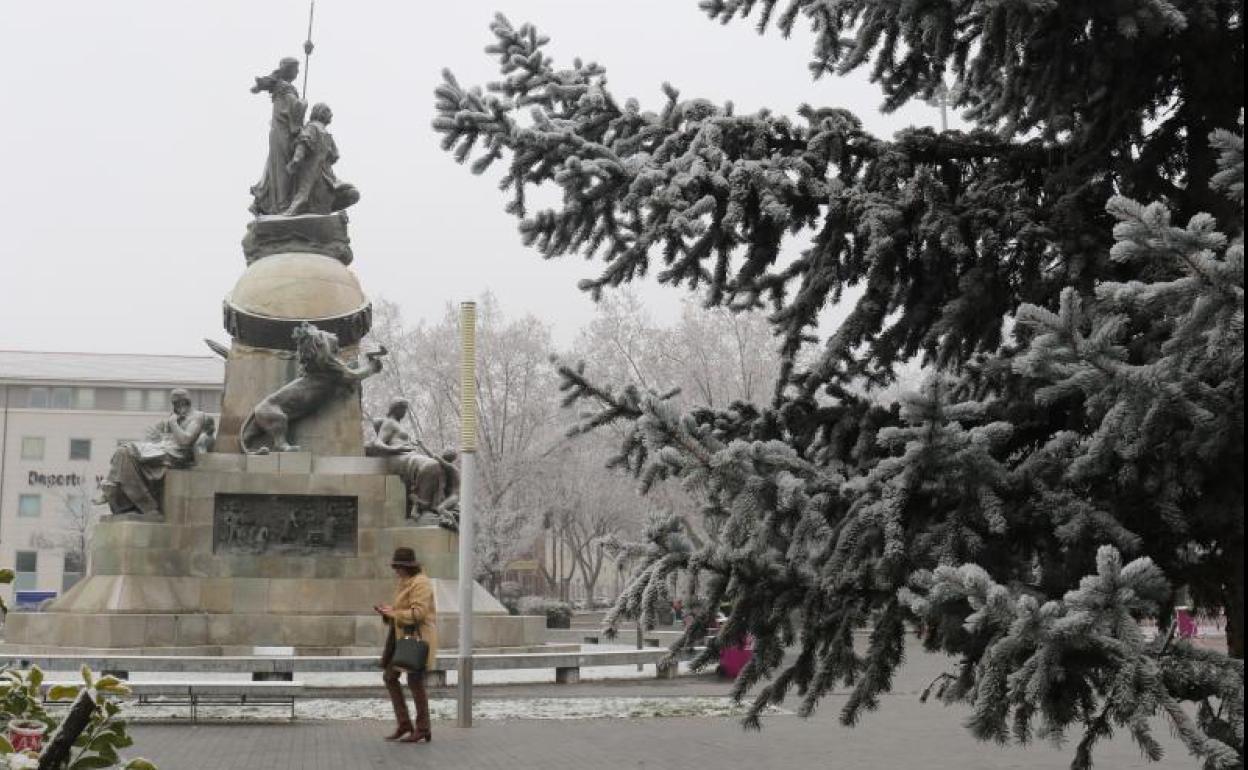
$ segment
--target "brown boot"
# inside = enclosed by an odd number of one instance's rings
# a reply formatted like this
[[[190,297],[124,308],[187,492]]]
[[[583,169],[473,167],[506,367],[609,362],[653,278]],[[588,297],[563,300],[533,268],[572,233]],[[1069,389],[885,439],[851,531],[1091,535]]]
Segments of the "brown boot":
[[[423,673],[408,679],[416,710],[415,732],[405,738],[403,742],[418,743],[423,741],[432,742],[430,718],[427,692]]]
[[[384,738],[388,741],[394,741],[413,734],[414,730],[404,695],[397,676],[391,677],[389,670],[384,680],[390,697],[397,724],[395,731]]]
[[[384,740],[389,741],[410,742],[415,734],[412,724],[409,722],[398,725],[393,733],[384,737]]]

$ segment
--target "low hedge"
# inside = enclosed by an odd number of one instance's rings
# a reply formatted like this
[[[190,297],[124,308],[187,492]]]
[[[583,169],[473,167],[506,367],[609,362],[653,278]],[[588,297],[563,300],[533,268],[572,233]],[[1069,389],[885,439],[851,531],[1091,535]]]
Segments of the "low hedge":
[[[570,628],[573,609],[569,603],[558,600],[537,596],[524,596],[517,601],[517,608],[520,615],[544,615],[546,619],[546,628]]]

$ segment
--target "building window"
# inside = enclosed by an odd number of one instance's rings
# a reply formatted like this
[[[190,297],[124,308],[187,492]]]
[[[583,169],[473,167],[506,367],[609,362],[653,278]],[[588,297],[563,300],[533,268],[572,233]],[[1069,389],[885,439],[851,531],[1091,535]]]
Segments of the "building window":
[[[48,387],[31,387],[28,392],[28,408],[47,408],[49,404],[50,395]]]
[[[80,409],[95,409],[96,393],[94,388],[77,388],[75,391],[75,408]]]
[[[91,460],[91,439],[70,439],[69,450],[69,460]]]
[[[41,495],[37,494],[19,494],[18,516],[22,518],[37,518],[41,515],[42,505]]]
[[[70,409],[73,405],[73,389],[68,387],[57,387],[51,389],[51,407],[55,409]]]
[[[127,411],[143,411],[145,391],[137,389],[125,389],[123,397],[123,409]]]
[[[205,412],[215,414],[219,413],[221,409],[221,405],[222,395],[220,391],[199,391],[199,408]]]
[[[84,556],[81,552],[73,551],[67,551],[64,555],[62,584],[61,593],[66,592],[82,578],[85,571],[85,561]]]
[[[162,390],[148,390],[146,394],[146,410],[150,412],[163,412],[168,411],[168,398],[166,392]]]
[[[34,551],[15,551],[15,573],[14,590],[23,591],[35,590],[37,586],[38,552]]]
[[[42,437],[23,437],[21,441],[21,459],[40,461],[44,459],[45,451],[45,439]]]

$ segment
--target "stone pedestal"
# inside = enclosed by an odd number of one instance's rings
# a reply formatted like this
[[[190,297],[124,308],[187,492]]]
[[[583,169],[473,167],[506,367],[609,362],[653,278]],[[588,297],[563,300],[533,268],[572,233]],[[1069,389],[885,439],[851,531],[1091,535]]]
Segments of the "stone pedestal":
[[[270,255],[249,264],[224,303],[225,326],[234,339],[226,365],[225,391],[216,445],[217,453],[240,453],[239,435],[244,422],[259,402],[299,376],[292,331],[299,323],[308,322],[337,336],[343,361],[354,362],[359,352],[358,342],[371,326],[371,307],[353,271],[336,259],[316,253],[295,252]],[[327,403],[292,425],[290,441],[316,455],[357,457],[363,455],[362,415],[358,391]]]
[[[7,621],[6,642],[30,649],[50,647],[111,650],[180,650],[200,652],[249,652],[253,646],[290,646],[303,653],[335,654],[377,651],[384,627],[370,607],[390,601],[396,585],[388,562],[396,546],[412,546],[434,583],[442,646],[455,646],[458,618],[457,535],[437,527],[413,527],[405,519],[405,490],[400,478],[384,473],[384,459],[288,453],[262,456],[210,454],[193,469],[169,472],[164,490],[164,521],[110,518],[96,525],[90,549],[89,574],[43,613],[12,613]],[[474,646],[492,648],[537,645],[544,639],[544,617],[510,617],[504,607],[478,584],[474,592]]]
[[[240,453],[239,434],[244,421],[259,402],[295,378],[299,372],[293,352],[254,347],[234,341],[226,365],[226,385],[216,447],[217,453]],[[296,422],[290,430],[289,440],[306,452],[329,456],[359,457],[363,455],[362,410],[360,400],[357,396],[329,402],[316,412]],[[358,352],[357,346],[343,350],[344,360],[354,360]]]

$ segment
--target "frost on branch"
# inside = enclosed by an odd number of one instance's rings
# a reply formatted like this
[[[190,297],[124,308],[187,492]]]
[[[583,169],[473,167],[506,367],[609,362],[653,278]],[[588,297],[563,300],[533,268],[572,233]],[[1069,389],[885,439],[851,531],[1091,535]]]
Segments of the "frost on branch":
[[[1061,740],[1073,724],[1083,729],[1072,768],[1092,768],[1092,746],[1117,728],[1126,729],[1151,760],[1163,758],[1149,721],[1162,714],[1189,750],[1210,768],[1242,767],[1243,738],[1243,662],[1203,652],[1165,636],[1147,639],[1137,620],[1154,614],[1169,595],[1169,583],[1148,557],[1123,565],[1119,552],[1106,545],[1097,552],[1097,573],[1086,577],[1060,600],[1041,601],[996,583],[985,570],[973,564],[918,572],[902,595],[905,603],[922,621],[939,625],[950,611],[967,612],[962,630],[982,652],[977,663],[965,662],[958,674],[940,678],[929,690],[945,701],[966,701],[974,705],[968,727],[980,738],[997,741]],[[1183,700],[1200,703],[1195,720],[1181,705]]]

